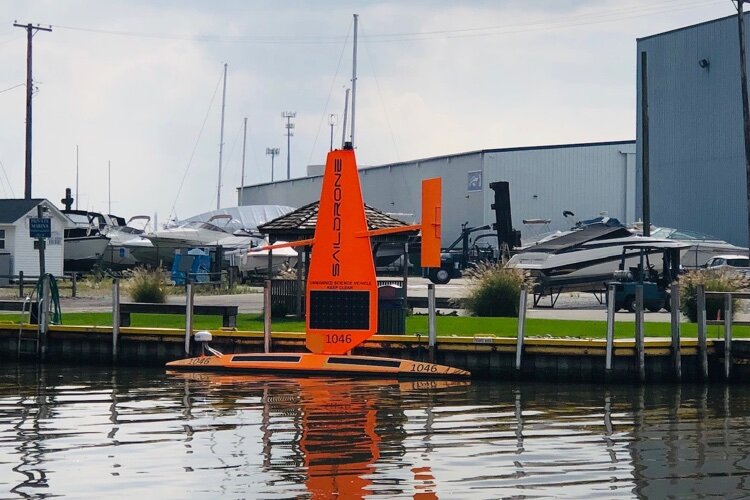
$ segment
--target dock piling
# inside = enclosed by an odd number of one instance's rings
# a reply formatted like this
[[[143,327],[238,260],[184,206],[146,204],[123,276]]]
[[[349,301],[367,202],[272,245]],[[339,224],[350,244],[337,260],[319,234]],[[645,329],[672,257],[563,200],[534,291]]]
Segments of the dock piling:
[[[185,328],[185,333],[184,348],[186,356],[190,356],[190,343],[193,327],[193,315],[194,295],[193,284],[189,279],[186,284],[186,314],[185,319],[186,323]]]
[[[519,305],[517,338],[516,355],[515,366],[516,370],[521,370],[521,363],[524,341],[525,325],[525,321],[527,306],[527,290],[523,287],[520,292]]]
[[[680,338],[681,334],[680,329],[680,306],[679,287],[676,283],[672,285],[670,295],[671,349],[672,354],[675,380],[680,382],[681,378],[681,355]]]
[[[644,325],[644,308],[643,285],[636,285],[635,294],[635,300],[636,304],[635,311],[635,335],[636,357],[637,368],[639,380],[641,383],[645,382],[645,358]]]
[[[705,285],[697,285],[696,290],[697,314],[698,355],[699,371],[700,378],[704,381],[708,380],[707,338],[706,313],[706,306]]]
[[[271,280],[266,280],[264,283],[264,300],[263,304],[264,312],[264,353],[271,353],[271,306],[272,308],[271,299]]]
[[[612,370],[613,356],[614,327],[615,309],[615,284],[609,284],[607,292],[607,314],[606,337],[606,350],[605,369],[608,373]]]
[[[428,339],[429,359],[431,363],[436,363],[436,308],[435,285],[430,283],[428,286]]]
[[[732,364],[732,315],[733,313],[732,294],[727,292],[724,296],[724,310],[725,314],[724,323],[724,357],[725,377],[726,381],[730,380]]]
[[[118,357],[118,341],[120,330],[120,294],[119,279],[116,278],[112,280],[112,308],[113,312],[112,317],[112,356],[113,362],[116,362]]]

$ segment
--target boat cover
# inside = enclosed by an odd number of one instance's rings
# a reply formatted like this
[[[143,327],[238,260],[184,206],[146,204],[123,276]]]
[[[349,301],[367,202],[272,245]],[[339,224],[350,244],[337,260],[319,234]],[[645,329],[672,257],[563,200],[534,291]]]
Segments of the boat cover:
[[[248,205],[246,206],[228,207],[203,213],[177,222],[169,225],[179,225],[188,222],[195,221],[206,222],[213,217],[217,215],[229,215],[233,219],[225,225],[223,222],[217,222],[216,225],[230,232],[238,230],[244,230],[252,232],[257,232],[258,226],[293,211],[293,207],[278,205]]]

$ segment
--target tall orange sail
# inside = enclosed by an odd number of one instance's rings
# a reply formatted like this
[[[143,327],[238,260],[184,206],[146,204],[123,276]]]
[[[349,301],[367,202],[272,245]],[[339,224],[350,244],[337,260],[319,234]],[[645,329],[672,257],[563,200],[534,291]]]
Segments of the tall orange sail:
[[[307,285],[306,302],[307,317],[306,322],[306,345],[312,353],[343,354],[375,334],[378,322],[377,307],[377,281],[354,151],[349,149],[331,151],[328,155],[324,175]]]

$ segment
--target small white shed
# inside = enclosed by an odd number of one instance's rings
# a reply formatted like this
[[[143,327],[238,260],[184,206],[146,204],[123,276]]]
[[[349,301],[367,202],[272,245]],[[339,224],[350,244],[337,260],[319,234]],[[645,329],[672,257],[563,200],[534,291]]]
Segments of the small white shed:
[[[39,276],[39,251],[33,247],[36,240],[30,237],[30,219],[38,216],[38,207],[42,205],[43,217],[51,218],[51,237],[46,239],[45,260],[45,271],[54,275],[63,275],[64,239],[64,230],[74,226],[71,220],[46,199],[0,199],[0,275],[18,275],[21,270],[27,276]],[[2,265],[9,260],[9,266]]]

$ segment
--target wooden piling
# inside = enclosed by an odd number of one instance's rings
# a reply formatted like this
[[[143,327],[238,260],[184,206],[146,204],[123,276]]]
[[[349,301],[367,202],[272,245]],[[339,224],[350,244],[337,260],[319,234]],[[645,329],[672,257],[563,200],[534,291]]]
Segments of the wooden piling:
[[[643,311],[644,307],[643,292],[643,285],[637,285],[635,292],[636,297],[635,326],[636,362],[638,378],[641,383],[645,382],[645,357],[644,334],[644,324]]]
[[[681,313],[679,308],[680,304],[679,287],[676,283],[671,288],[670,303],[671,343],[671,350],[673,361],[674,376],[676,381],[680,381],[682,376],[681,370],[680,323]]]
[[[706,306],[705,285],[697,285],[696,289],[698,341],[698,365],[700,378],[704,381],[708,381],[708,369],[707,346],[706,337],[707,333],[706,322]]]
[[[612,369],[613,359],[614,325],[615,313],[615,300],[616,286],[613,284],[609,284],[607,292],[607,315],[606,338],[606,347],[605,370],[610,373]]]
[[[190,356],[190,343],[193,327],[193,316],[194,294],[193,285],[191,281],[187,279],[186,288],[186,303],[185,330],[184,349],[186,356]]]
[[[519,304],[518,323],[517,336],[516,355],[515,366],[516,370],[520,370],[524,343],[525,321],[527,306],[527,290],[523,287],[520,293]]]
[[[271,280],[266,280],[264,284],[264,353],[271,353]]]
[[[118,341],[120,330],[120,296],[119,279],[116,278],[112,280],[112,308],[113,312],[112,317],[112,358],[113,362],[116,362],[118,358]]]
[[[724,357],[725,379],[729,381],[731,376],[732,360],[732,317],[733,313],[732,308],[732,294],[727,292],[724,296],[724,306],[725,315],[724,322]]]
[[[436,329],[436,309],[435,284],[428,284],[428,338],[429,360],[432,364],[436,362],[436,338],[437,334]]]

